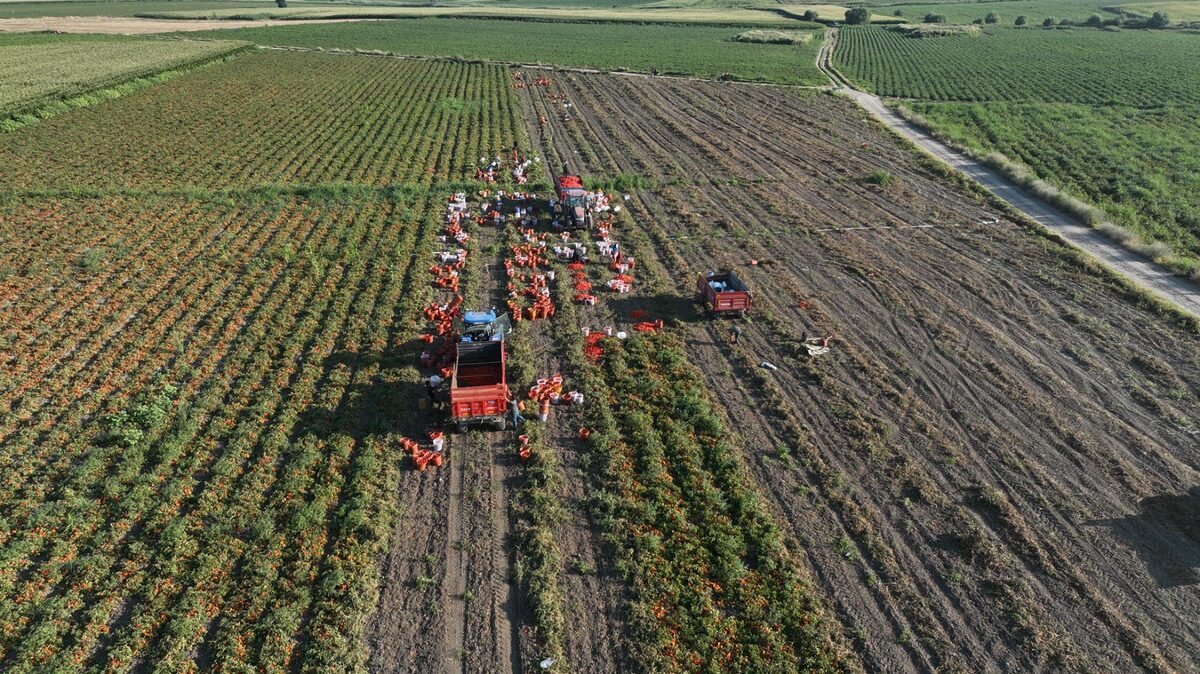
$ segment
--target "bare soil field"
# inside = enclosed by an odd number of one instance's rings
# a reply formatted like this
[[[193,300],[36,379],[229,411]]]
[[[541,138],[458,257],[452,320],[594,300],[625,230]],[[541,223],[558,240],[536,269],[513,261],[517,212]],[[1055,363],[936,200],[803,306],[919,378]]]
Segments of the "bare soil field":
[[[1198,532],[1200,358],[1194,331],[1154,312],[1066,246],[1009,219],[988,201],[929,167],[847,101],[821,94],[802,96],[762,87],[557,73],[552,87],[521,92],[548,163],[568,161],[588,176],[638,175],[654,182],[628,201],[637,229],[628,244],[646,274],[668,281],[626,304],[677,321],[733,427],[739,430],[756,480],[870,671],[1007,671],[1051,668],[1081,671],[1193,671],[1200,646],[1200,536]],[[696,271],[733,266],[756,291],[756,309],[737,346],[729,344],[730,323],[703,320],[690,298]],[[831,353],[812,360],[804,355],[799,336],[834,335]],[[598,612],[592,596],[583,591],[563,593],[572,616]],[[585,643],[592,625],[568,623],[568,640]],[[545,94],[565,93],[567,105]]]

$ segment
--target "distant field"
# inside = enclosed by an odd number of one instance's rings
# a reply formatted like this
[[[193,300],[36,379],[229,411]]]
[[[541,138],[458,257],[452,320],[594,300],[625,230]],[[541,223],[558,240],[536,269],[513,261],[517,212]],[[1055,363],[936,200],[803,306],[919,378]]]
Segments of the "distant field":
[[[489,18],[532,19],[547,21],[572,21],[658,23],[693,23],[753,25],[781,25],[794,26],[796,21],[774,12],[740,8],[662,9],[618,8],[535,8],[488,5],[484,6],[384,6],[327,4],[323,5],[297,5],[281,8],[265,5],[249,10],[237,7],[199,10],[165,11],[145,11],[138,15],[168,18],[227,19],[236,18],[306,19],[359,17],[380,18],[465,17]]]
[[[268,183],[320,183],[347,181],[376,185],[428,181],[465,172],[463,167],[488,149],[512,146],[512,127],[505,124],[500,135],[492,135],[493,120],[512,119],[514,104],[506,73],[498,66],[357,58],[305,53],[249,54],[81,114],[64,115],[8,136],[0,146],[0,188],[35,189],[74,187],[141,189],[190,188],[200,184],[223,189]]]
[[[734,42],[733,38],[743,31],[730,27],[549,23],[464,19],[424,19],[399,21],[287,26],[253,29],[212,31],[211,37],[246,40],[260,44],[308,47],[377,50],[408,55],[459,56],[464,58],[552,64],[575,67],[645,71],[715,77],[726,74],[742,80],[805,84],[827,84],[827,79],[816,69],[815,60],[821,39],[814,39],[801,47]]]
[[[1114,13],[1104,11],[1101,7],[1113,4],[1102,0],[1016,0],[992,2],[962,2],[907,4],[874,7],[872,11],[890,16],[898,9],[906,19],[917,19],[928,13],[941,14],[951,23],[969,23],[976,19],[983,19],[990,12],[995,12],[1000,18],[1000,24],[1012,26],[1017,16],[1025,15],[1029,23],[1038,25],[1046,18],[1085,20],[1094,13],[1103,17],[1113,17]]]
[[[1119,223],[1140,234],[1168,244],[1179,255],[1190,258],[1200,270],[1200,152],[1200,107],[1170,107],[1150,109],[1077,105],[993,103],[989,104],[913,104],[913,109],[936,125],[943,134],[980,152],[999,152],[1032,168],[1039,176],[1103,209]]]
[[[0,2],[0,18],[22,18],[48,16],[132,16],[140,12],[177,11],[185,9],[200,10],[241,7],[251,8],[257,5],[247,3],[225,2],[213,0],[91,0],[65,1],[43,0],[31,2]]]
[[[980,37],[907,38],[894,32],[874,27],[847,27],[841,30],[835,61],[845,74],[880,95],[942,101],[1033,101],[1144,106],[1171,103],[1200,104],[1200,41],[1193,36],[1171,31],[1127,31],[1111,32],[1089,29],[1046,30],[1041,28],[988,30]]]
[[[1142,3],[1117,6],[1121,10],[1146,16],[1150,16],[1157,12],[1165,12],[1172,21],[1192,22],[1200,21],[1200,2],[1158,2]]]
[[[820,4],[804,5],[786,4],[778,7],[783,11],[794,16],[799,17],[808,11],[815,11],[820,20],[833,21],[843,21],[848,8],[840,5]],[[880,22],[886,22],[891,21],[895,18],[883,13],[873,13],[871,21]]]
[[[119,83],[227,53],[244,44],[219,40],[213,42],[112,39],[107,40],[62,38],[55,36],[36,35],[32,36],[12,36],[0,38],[0,119],[16,114],[32,112],[51,102],[72,97]]]

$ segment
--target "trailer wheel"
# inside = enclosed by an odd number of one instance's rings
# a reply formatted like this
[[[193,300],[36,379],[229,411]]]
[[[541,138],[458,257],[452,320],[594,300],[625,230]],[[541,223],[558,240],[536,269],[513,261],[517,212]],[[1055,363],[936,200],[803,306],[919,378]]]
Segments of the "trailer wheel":
[[[505,418],[501,417],[498,421],[494,422],[497,431],[501,431],[505,430],[507,426],[507,422]]]
[[[465,433],[468,428],[468,424],[464,421],[459,421],[456,425],[457,431],[460,433]]]
[[[739,311],[739,318],[743,320],[746,318],[747,314],[747,309],[743,309]]]

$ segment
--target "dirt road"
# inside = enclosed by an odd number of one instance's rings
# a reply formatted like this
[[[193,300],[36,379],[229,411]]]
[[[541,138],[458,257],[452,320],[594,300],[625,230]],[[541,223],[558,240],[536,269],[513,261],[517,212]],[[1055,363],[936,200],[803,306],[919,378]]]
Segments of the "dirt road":
[[[818,57],[818,65],[838,87],[837,91],[847,95],[878,120],[936,158],[974,180],[1042,225],[1057,233],[1101,262],[1149,289],[1163,299],[1200,318],[1200,284],[1177,276],[1152,261],[1128,249],[1066,213],[1035,197],[991,168],[951,148],[890,110],[879,97],[856,88],[832,66],[832,55],[836,47],[837,29],[830,29]]]
[[[532,114],[546,116],[545,134],[589,176],[639,175],[658,186],[631,194],[630,210],[638,225],[627,244],[646,277],[653,268],[669,285],[633,303],[675,323],[740,435],[755,478],[870,670],[906,672],[1062,669],[1081,671],[1188,671],[1200,640],[1200,610],[1200,539],[1189,522],[1197,510],[1189,490],[1200,483],[1200,363],[1194,334],[1152,314],[1054,240],[1037,235],[918,162],[910,150],[839,97],[751,87],[563,73],[553,77],[566,102],[537,97]],[[757,291],[758,306],[736,349],[728,343],[729,325],[700,319],[689,299],[696,270],[735,267]],[[835,335],[831,355],[809,360],[798,343],[799,335]],[[895,177],[886,188],[865,179],[880,169]]]

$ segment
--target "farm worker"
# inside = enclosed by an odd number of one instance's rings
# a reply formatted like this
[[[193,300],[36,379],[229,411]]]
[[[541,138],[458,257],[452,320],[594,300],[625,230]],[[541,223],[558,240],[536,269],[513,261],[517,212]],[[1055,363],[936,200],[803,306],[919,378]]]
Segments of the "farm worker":
[[[732,335],[732,344],[739,344],[740,336],[742,331],[740,326],[734,325],[731,331]]]
[[[525,421],[524,417],[520,413],[523,407],[523,403],[513,396],[510,400],[510,405],[512,413],[512,422],[515,428]]]
[[[432,374],[426,384],[427,395],[432,406],[436,406],[437,402],[436,394],[436,390],[443,380],[443,378],[436,374]]]

